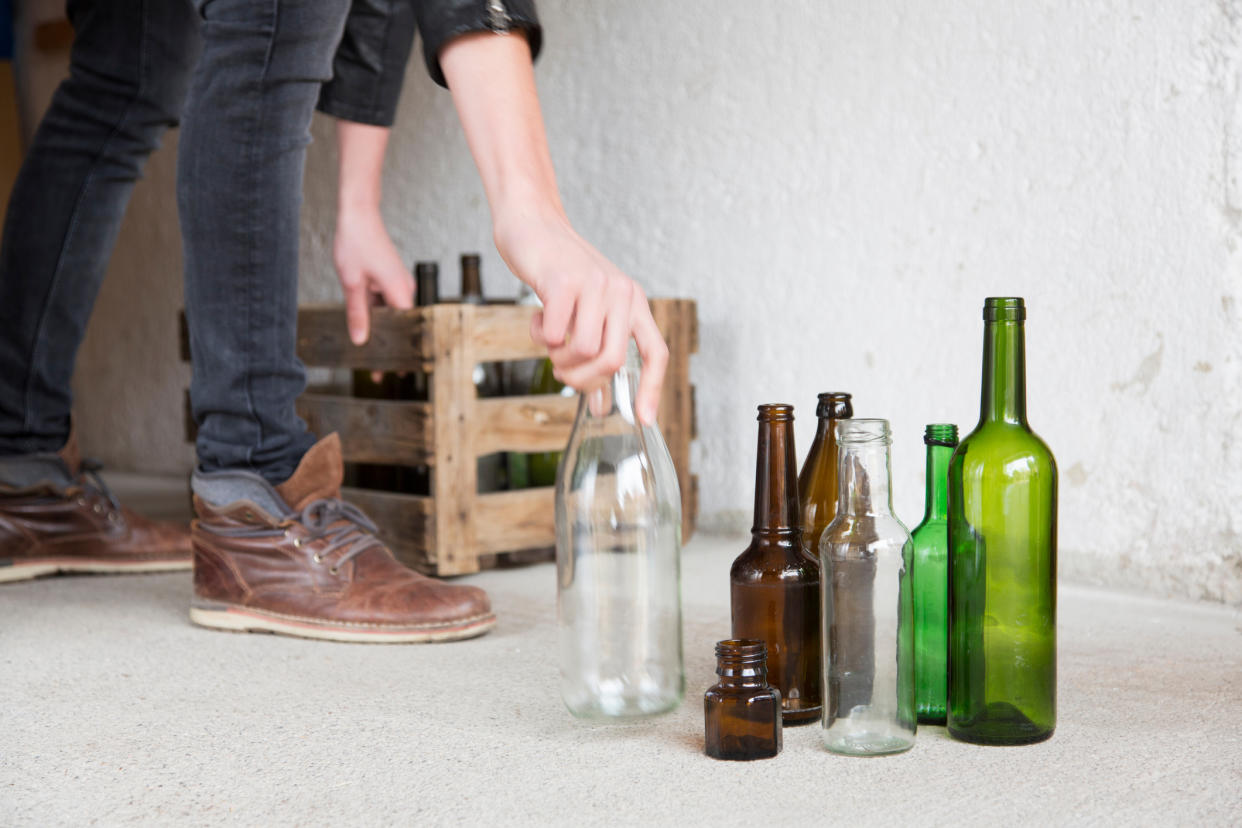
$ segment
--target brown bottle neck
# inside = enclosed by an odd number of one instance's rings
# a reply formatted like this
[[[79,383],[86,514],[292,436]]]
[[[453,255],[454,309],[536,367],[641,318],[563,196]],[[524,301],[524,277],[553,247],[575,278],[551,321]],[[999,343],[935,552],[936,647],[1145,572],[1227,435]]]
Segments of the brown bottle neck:
[[[768,416],[760,414],[756,474],[754,521],[752,533],[756,535],[783,534],[799,531],[800,521],[795,447],[792,414]]]

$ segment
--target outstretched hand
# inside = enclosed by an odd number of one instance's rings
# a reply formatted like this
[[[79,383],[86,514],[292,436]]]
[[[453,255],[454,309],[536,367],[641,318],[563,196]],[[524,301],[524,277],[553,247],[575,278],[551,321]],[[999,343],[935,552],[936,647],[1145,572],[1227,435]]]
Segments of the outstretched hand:
[[[537,292],[545,307],[532,318],[531,339],[547,348],[557,380],[587,394],[606,384],[624,363],[630,338],[635,340],[643,365],[636,402],[637,415],[644,424],[655,424],[669,349],[653,319],[644,290],[590,245],[560,216],[537,218],[525,216],[515,222],[497,223],[496,246],[512,271]]]

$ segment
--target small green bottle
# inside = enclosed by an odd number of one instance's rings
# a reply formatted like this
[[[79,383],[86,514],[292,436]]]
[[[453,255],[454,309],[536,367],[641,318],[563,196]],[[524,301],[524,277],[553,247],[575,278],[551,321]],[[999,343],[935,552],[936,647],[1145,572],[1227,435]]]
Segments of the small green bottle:
[[[924,519],[912,532],[916,670],[916,701],[919,724],[943,725],[946,721],[947,676],[948,530],[947,488],[949,464],[958,440],[958,426],[950,424],[932,424],[925,427],[924,442],[927,446],[926,475],[926,504]]]
[[[527,473],[530,487],[554,486],[561,457],[561,451],[531,453],[527,455]],[[530,394],[559,394],[563,396],[573,396],[576,392],[555,378],[551,359],[545,358],[536,367],[530,389]]]
[[[1025,307],[1022,298],[988,298],[984,308],[985,329],[980,422],[954,452],[949,471],[949,586],[948,730],[952,737],[969,742],[998,745],[1028,744],[1049,738],[1055,729],[1056,645],[1057,468],[1051,451],[1029,427],[1026,417],[1024,334]]]

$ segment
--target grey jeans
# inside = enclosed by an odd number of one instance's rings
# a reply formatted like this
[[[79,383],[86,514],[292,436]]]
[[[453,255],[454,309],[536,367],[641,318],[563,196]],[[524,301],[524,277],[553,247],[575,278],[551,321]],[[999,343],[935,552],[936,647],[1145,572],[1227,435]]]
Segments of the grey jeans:
[[[181,122],[177,191],[185,264],[185,298],[193,359],[192,406],[199,428],[197,448],[201,469],[244,468],[278,484],[287,478],[314,439],[293,409],[306,374],[295,354],[299,214],[310,121],[322,83],[331,77],[333,52],[341,35],[350,0],[71,0],[68,13],[76,31],[69,76],[60,86],[30,148],[10,198],[0,249],[0,455],[57,451],[69,436],[73,366],[132,188],[165,129]]]

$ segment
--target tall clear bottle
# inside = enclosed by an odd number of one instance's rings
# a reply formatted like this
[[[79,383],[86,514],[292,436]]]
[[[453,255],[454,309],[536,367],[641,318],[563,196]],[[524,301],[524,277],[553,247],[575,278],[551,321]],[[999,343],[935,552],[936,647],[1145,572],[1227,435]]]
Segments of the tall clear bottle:
[[[942,725],[946,722],[947,681],[948,525],[947,495],[949,463],[958,441],[958,426],[950,424],[932,424],[925,427],[924,442],[926,446],[926,502],[924,519],[912,532],[916,671],[916,703],[919,723]]]
[[[824,682],[827,696],[822,720],[824,744],[832,752],[851,755],[877,755],[905,751],[914,744],[916,731],[913,617],[913,598],[909,574],[912,561],[912,545],[907,528],[893,515],[890,485],[890,435],[888,422],[880,419],[850,419],[837,423],[839,497],[836,516],[823,534],[819,548],[823,578]]]
[[[818,395],[817,415],[818,421],[816,434],[798,478],[804,542],[817,560],[818,543],[823,531],[835,516],[838,494],[837,475],[838,455],[835,432],[836,422],[853,417],[851,394],[842,392],[825,392]]]
[[[734,562],[730,570],[732,630],[734,639],[752,639],[767,642],[769,682],[780,691],[783,721],[788,726],[818,721],[822,708],[819,566],[804,543],[800,520],[792,405],[759,405],[754,519],[751,543]]]
[[[556,485],[558,611],[562,696],[569,710],[578,717],[625,717],[665,712],[678,706],[684,694],[680,584],[681,513],[679,488],[671,457],[658,428],[641,425],[633,409],[640,364],[632,344],[625,365],[605,388],[580,398],[577,418],[559,468]]]
[[[1056,665],[1056,572],[1057,468],[1051,451],[1027,424],[1024,332],[1025,306],[1022,298],[987,298],[984,308],[984,341],[980,422],[956,449],[949,468],[949,587],[948,730],[956,739],[983,744],[1028,744],[1049,738],[1055,729]]]

